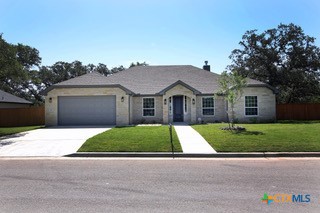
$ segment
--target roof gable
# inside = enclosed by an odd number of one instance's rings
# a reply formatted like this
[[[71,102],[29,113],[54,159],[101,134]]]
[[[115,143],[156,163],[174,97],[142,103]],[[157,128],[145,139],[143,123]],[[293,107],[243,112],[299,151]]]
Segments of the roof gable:
[[[178,81],[172,84],[161,91],[159,93],[160,95],[164,95],[167,91],[173,88],[178,85],[181,85],[188,89],[192,91],[195,95],[200,94],[200,92],[194,88],[190,86],[182,81],[178,80]]]

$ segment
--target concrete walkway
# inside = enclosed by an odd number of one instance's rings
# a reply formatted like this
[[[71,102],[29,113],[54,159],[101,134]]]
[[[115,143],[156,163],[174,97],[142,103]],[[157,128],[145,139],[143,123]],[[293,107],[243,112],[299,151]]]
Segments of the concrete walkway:
[[[180,143],[182,147],[183,153],[199,153],[203,154],[216,153],[216,152],[201,135],[190,126],[186,124],[182,123],[181,124],[177,123],[179,124],[174,124],[174,127],[180,141]]]
[[[105,131],[111,129],[111,127],[70,127],[64,128],[60,127],[58,128],[45,128],[19,133],[11,136],[7,136],[0,138],[0,156],[52,156],[56,157],[71,154],[76,152],[87,139]]]

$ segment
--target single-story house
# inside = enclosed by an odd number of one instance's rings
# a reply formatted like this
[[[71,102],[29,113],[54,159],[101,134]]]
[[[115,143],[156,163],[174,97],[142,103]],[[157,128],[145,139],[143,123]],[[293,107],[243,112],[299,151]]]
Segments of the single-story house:
[[[9,93],[5,92],[1,90],[0,91],[0,107],[1,109],[8,108],[23,108],[30,107],[33,103],[24,99],[13,95]]]
[[[174,66],[136,66],[109,76],[104,76],[95,72],[90,73],[53,85],[41,93],[45,95],[46,125],[50,126],[63,125],[125,125],[143,123],[157,123],[184,122],[188,123],[207,122],[218,122],[227,120],[228,105],[222,96],[214,96],[219,90],[219,75],[209,71],[211,66],[205,65],[202,69],[189,65],[178,65]],[[243,122],[258,121],[273,121],[276,117],[276,107],[275,90],[267,84],[249,78],[242,97],[235,106],[235,116],[237,120]]]

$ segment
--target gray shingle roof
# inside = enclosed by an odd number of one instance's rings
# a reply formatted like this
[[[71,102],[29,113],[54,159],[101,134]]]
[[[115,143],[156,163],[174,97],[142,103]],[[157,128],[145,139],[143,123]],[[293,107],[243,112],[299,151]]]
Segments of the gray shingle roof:
[[[97,85],[95,86],[102,85],[106,85],[106,77],[101,74],[97,72],[91,72],[93,73],[88,73],[84,75],[73,78],[59,83],[55,84],[55,86],[71,86],[92,85]]]
[[[13,95],[8,93],[1,90],[0,91],[0,103],[11,103],[28,104],[32,104],[32,102],[26,100]]]
[[[189,65],[182,66],[137,66],[123,71],[114,75],[107,77],[107,81],[110,83],[114,83],[117,82],[122,85],[136,93],[141,94],[154,94],[159,92],[173,84],[179,80],[203,93],[212,93],[218,89],[218,79],[219,75],[214,73],[209,72]]]
[[[136,94],[147,95],[154,94],[158,94],[166,88],[167,88],[179,81],[190,86],[190,88],[194,88],[198,93],[207,94],[211,94],[217,92],[219,89],[219,75],[190,65],[174,65],[172,66],[136,66],[107,77],[95,72],[83,75],[54,85],[54,87],[89,86],[103,86],[120,85]],[[266,84],[252,79],[247,79],[248,86],[267,86]]]

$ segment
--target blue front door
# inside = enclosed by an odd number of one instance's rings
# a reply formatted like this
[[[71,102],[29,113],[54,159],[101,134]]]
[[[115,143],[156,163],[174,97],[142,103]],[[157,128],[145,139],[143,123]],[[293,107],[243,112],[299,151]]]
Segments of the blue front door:
[[[184,121],[183,116],[183,96],[174,96],[173,99],[173,121],[176,122],[182,122]]]

